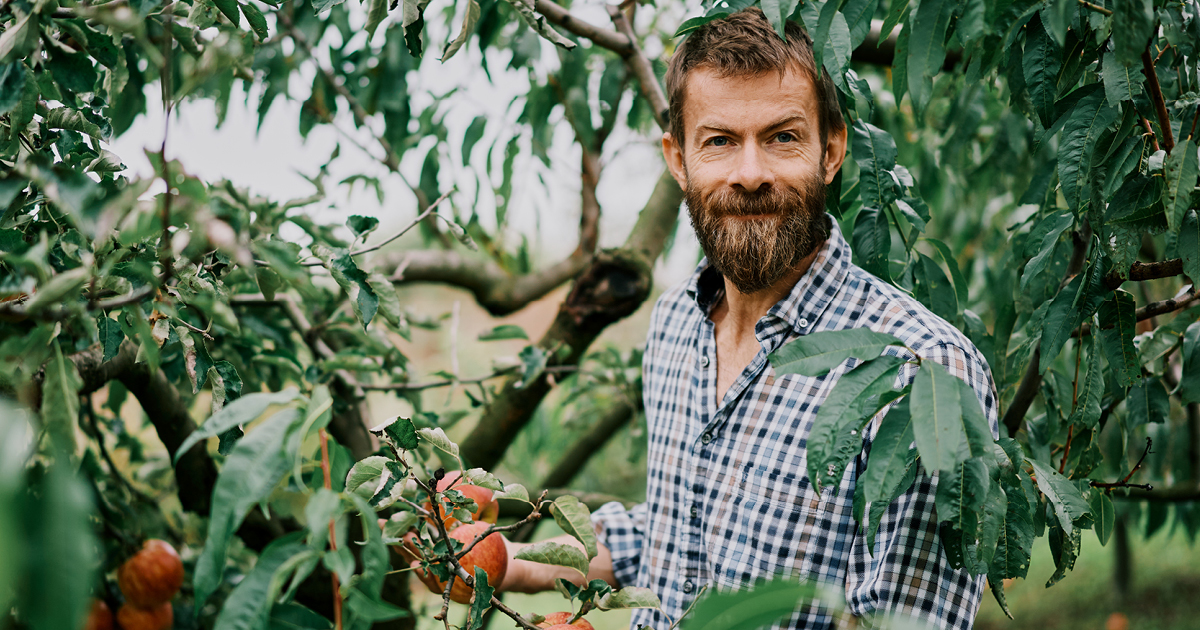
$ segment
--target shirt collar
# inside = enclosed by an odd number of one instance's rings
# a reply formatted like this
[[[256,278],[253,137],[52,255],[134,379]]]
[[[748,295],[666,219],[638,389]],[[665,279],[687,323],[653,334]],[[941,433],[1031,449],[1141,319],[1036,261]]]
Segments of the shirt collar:
[[[787,295],[774,305],[755,327],[759,338],[763,340],[764,332],[780,328],[780,322],[800,336],[810,332],[842,285],[851,266],[851,250],[840,229],[839,223],[826,213],[825,217],[830,226],[830,237],[821,245],[812,264]],[[704,258],[688,280],[686,291],[705,314],[724,296],[723,276]]]

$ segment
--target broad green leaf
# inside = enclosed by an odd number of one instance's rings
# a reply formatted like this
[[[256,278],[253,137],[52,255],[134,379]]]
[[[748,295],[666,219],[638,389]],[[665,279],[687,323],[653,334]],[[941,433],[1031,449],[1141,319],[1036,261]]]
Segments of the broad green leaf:
[[[367,21],[365,28],[368,34],[368,39],[373,38],[374,34],[378,27],[388,15],[388,11],[390,0],[370,0]]]
[[[1170,401],[1161,379],[1151,376],[1139,380],[1129,389],[1125,400],[1126,412],[1126,432],[1131,433],[1138,427],[1148,423],[1164,423],[1169,417]]]
[[[882,211],[896,198],[895,188],[890,174],[895,167],[897,151],[894,139],[889,133],[859,118],[853,125],[852,149],[854,158],[860,170],[860,193],[863,205]]]
[[[1182,351],[1183,365],[1179,388],[1182,403],[1187,404],[1200,402],[1200,322],[1194,322],[1188,326],[1184,333]]]
[[[945,39],[948,26],[957,4],[951,0],[923,0],[910,20],[912,31],[907,53],[907,77],[908,87],[914,110],[918,118],[922,116],[930,100],[932,89],[932,77],[941,72],[946,55]]]
[[[508,324],[499,325],[488,331],[480,334],[478,338],[479,341],[487,341],[517,339],[529,340],[527,334],[520,326]]]
[[[387,465],[390,459],[383,456],[370,456],[355,463],[349,472],[346,479],[346,491],[357,494],[363,498],[370,500],[382,486],[391,476]]]
[[[550,511],[555,521],[563,531],[572,536],[583,545],[589,561],[596,556],[598,552],[597,541],[591,517],[590,510],[573,495],[564,495],[559,497],[551,504]]]
[[[378,314],[382,315],[393,328],[403,330],[407,326],[403,309],[394,285],[381,273],[370,273],[367,280],[368,284],[378,299]]]
[[[1083,281],[1083,274],[1078,274],[1058,292],[1049,305],[1043,322],[1040,343],[1040,354],[1039,373],[1044,373],[1057,357],[1079,323],[1080,311],[1076,308],[1075,301]]]
[[[213,630],[255,630],[264,626],[270,617],[273,601],[267,597],[273,583],[276,579],[276,573],[286,566],[291,558],[311,552],[301,539],[299,533],[292,533],[272,541],[259,557],[251,571],[237,584],[221,607]]]
[[[1115,52],[1106,52],[1103,56],[1101,74],[1108,103],[1117,104],[1133,100],[1142,93],[1142,87],[1145,77],[1138,67],[1123,64],[1118,60]]]
[[[227,458],[215,484],[206,540],[196,564],[193,581],[197,613],[223,580],[228,542],[251,508],[266,499],[289,468],[290,456],[283,446],[302,418],[297,409],[285,409],[258,425],[239,441]]]
[[[475,25],[479,18],[480,14],[480,5],[474,0],[467,0],[467,7],[462,26],[458,35],[451,41],[447,45],[440,60],[444,63],[454,55],[466,42],[475,29]]]
[[[14,22],[0,34],[0,63],[19,62],[36,46],[40,34],[38,13],[31,13],[24,15],[16,14]]]
[[[1119,118],[1120,110],[1108,103],[1102,90],[1095,90],[1080,99],[1066,117],[1058,150],[1057,166],[1063,194],[1071,210],[1077,211],[1085,200],[1084,190],[1091,178],[1091,162],[1097,141],[1102,133]]]
[[[91,488],[75,473],[69,461],[68,452],[58,451],[52,464],[42,471],[36,495],[28,490],[24,491],[25,500],[18,510],[26,535],[5,541],[3,547],[18,541],[24,545],[27,556],[26,570],[17,584],[22,620],[30,628],[81,628],[88,609],[88,596],[99,577],[95,571],[102,563],[96,552],[103,547],[94,536],[92,522],[94,510]],[[5,592],[0,600],[8,598]]]
[[[820,597],[822,605],[834,610],[840,609],[841,603],[837,594],[821,589],[814,583],[783,579],[765,582],[759,582],[747,589],[735,592],[713,590],[695,604],[692,614],[685,618],[681,626],[682,630],[745,630],[770,626],[788,617],[804,604]]]
[[[268,26],[265,18],[259,9],[251,2],[245,2],[240,4],[241,11],[245,16],[254,34],[262,41],[266,40],[269,35]]]
[[[371,216],[351,215],[348,219],[346,224],[356,238],[360,239],[372,232],[379,226],[379,219]]]
[[[69,305],[77,300],[80,291],[91,275],[90,270],[85,267],[80,267],[53,275],[25,304],[26,311],[32,314],[38,313],[47,308],[60,306],[65,302]]]
[[[49,110],[44,119],[43,124],[50,129],[66,129],[78,132],[91,137],[101,137],[102,133],[99,126],[85,118],[82,112],[68,107],[59,107]]]
[[[1125,388],[1131,387],[1140,376],[1140,362],[1133,342],[1136,320],[1136,306],[1133,296],[1122,290],[1117,290],[1110,299],[1102,304],[1099,310],[1100,334],[1106,357],[1119,385]]]
[[[1034,19],[1027,26],[1023,62],[1023,68],[1026,85],[1032,102],[1043,127],[1048,128],[1052,126],[1056,118],[1057,83],[1062,64],[1062,54],[1058,44],[1046,31],[1040,20]]]
[[[1128,223],[1144,220],[1149,212],[1155,214],[1161,213],[1160,208],[1152,207],[1162,196],[1164,187],[1161,177],[1151,177],[1136,173],[1119,187],[1111,199],[1106,210],[1106,218],[1114,222]]]
[[[1178,231],[1191,204],[1192,194],[1200,174],[1200,149],[1195,138],[1189,136],[1181,139],[1167,157],[1164,164],[1165,192],[1164,199],[1169,230]]]
[[[328,619],[301,605],[293,602],[278,604],[272,607],[267,630],[331,630],[334,626]]]
[[[810,481],[818,488],[838,485],[849,461],[862,450],[864,428],[876,413],[899,394],[894,388],[903,359],[890,356],[883,356],[863,363],[841,377],[836,385],[819,407],[807,440],[807,465]]]
[[[504,490],[500,492],[496,492],[494,496],[497,499],[503,498],[530,502],[530,496],[527,489],[521,484],[510,483],[505,485]]]
[[[1154,6],[1152,0],[1117,0],[1114,4],[1112,17],[1114,25],[1112,32],[1115,56],[1118,62],[1130,66],[1139,65],[1143,53],[1147,48],[1156,27]]]
[[[1069,535],[1074,530],[1074,525],[1082,519],[1091,515],[1090,509],[1087,502],[1074,484],[1052,467],[1031,459],[1026,460],[1034,469],[1037,486],[1050,502],[1057,514],[1059,523],[1064,531]]]
[[[924,232],[928,222],[931,219],[927,205],[925,202],[917,198],[898,198],[895,200],[896,206],[904,217],[909,221],[918,232]],[[932,242],[937,239],[926,239]]]
[[[480,567],[475,567],[474,584],[474,595],[469,609],[467,626],[467,630],[478,630],[483,627],[484,615],[491,606],[491,599],[496,589],[489,584],[487,571]]]
[[[660,600],[651,589],[646,588],[629,586],[618,590],[612,590],[597,600],[596,604],[597,608],[604,611],[622,609],[647,608],[658,608],[662,605]]]
[[[910,403],[915,441],[925,469],[931,473],[942,470],[951,470],[974,455],[981,455],[989,451],[992,442],[990,429],[972,389],[964,382],[953,376],[941,365],[925,359],[913,382]]]
[[[272,405],[286,405],[301,397],[299,391],[294,388],[289,388],[281,392],[273,393],[257,393],[246,395],[225,406],[189,435],[180,446],[175,455],[176,464],[181,456],[199,441],[216,436],[232,428],[247,424],[259,417]]]
[[[1061,235],[1074,224],[1074,219],[1070,212],[1064,211],[1045,216],[1031,231],[1026,247],[1026,255],[1032,256],[1022,272],[1021,286],[1022,290],[1026,289],[1030,281],[1035,278],[1044,270],[1051,261]]]
[[[903,342],[889,334],[876,332],[866,328],[816,332],[801,337],[784,345],[767,357],[777,375],[796,374],[812,377],[821,377],[850,358],[865,361],[876,358],[889,346],[904,346]]]
[[[391,443],[396,448],[403,450],[416,450],[419,445],[419,439],[416,427],[410,418],[397,416],[376,427],[372,428],[370,432],[377,435]]]
[[[420,439],[427,442],[434,447],[457,458],[459,453],[458,445],[451,441],[446,435],[443,429],[439,427],[432,428],[423,428],[416,431]]]
[[[323,245],[318,245],[313,248],[313,254],[319,258],[325,267],[350,298],[354,312],[365,330],[378,310],[380,301],[378,295],[368,281],[368,275],[359,268],[347,251],[327,247]]]
[[[240,17],[239,4],[238,0],[212,0],[216,6],[232,23],[236,27],[240,27]]]
[[[918,252],[918,260],[914,265],[914,295],[919,301],[930,309],[933,313],[946,320],[952,322],[958,319],[959,311],[959,305],[955,289],[953,285],[939,265],[931,258]]]
[[[462,476],[471,484],[497,492],[504,491],[504,486],[496,476],[489,472],[481,468],[473,468],[466,471]]]
[[[792,13],[798,3],[798,0],[761,0],[760,6],[765,16],[776,32],[781,38],[785,38],[785,27],[787,19]],[[817,64],[819,67],[820,61],[818,56]]]
[[[45,429],[54,440],[57,447],[66,452],[74,453],[76,427],[79,415],[79,392],[84,384],[73,362],[64,357],[58,343],[52,343],[54,350],[51,361],[46,367],[42,391],[42,418]]]
[[[358,623],[353,630],[365,630],[376,622],[409,617],[413,613],[384,601],[377,596],[373,597],[364,594],[360,588],[350,588],[346,596],[345,603],[345,610]]]
[[[1115,511],[1113,502],[1108,493],[1097,489],[1092,489],[1089,502],[1091,510],[1095,518],[1095,531],[1099,541],[1102,546],[1106,545],[1115,526]]]
[[[573,546],[549,541],[544,541],[521,548],[513,558],[544,564],[567,567],[575,570],[586,577],[589,567],[589,562],[583,551]]]

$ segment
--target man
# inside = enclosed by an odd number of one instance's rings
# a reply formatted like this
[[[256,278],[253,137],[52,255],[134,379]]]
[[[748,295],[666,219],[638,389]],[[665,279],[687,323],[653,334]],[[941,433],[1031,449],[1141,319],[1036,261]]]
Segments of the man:
[[[775,376],[766,356],[791,339],[818,331],[866,327],[895,335],[924,358],[936,360],[974,388],[995,431],[998,417],[993,383],[982,356],[963,335],[908,296],[850,263],[851,253],[835,222],[824,213],[825,189],[843,164],[847,134],[833,85],[824,73],[818,81],[808,36],[796,24],[789,24],[785,43],[758,10],[753,8],[710,23],[690,35],[674,54],[667,76],[672,125],[661,141],[666,162],[685,193],[692,223],[707,257],[687,282],[665,292],[654,309],[642,368],[649,443],[647,501],[628,511],[618,504],[606,504],[593,515],[602,546],[588,577],[653,589],[671,619],[678,619],[706,585],[729,590],[780,574],[841,587],[852,616],[908,615],[942,628],[970,628],[979,605],[983,580],[949,568],[939,541],[932,480],[924,476],[886,511],[875,540],[867,540],[851,516],[856,474],[863,467],[873,431],[867,431],[857,466],[849,466],[839,486],[815,490],[806,475],[805,440],[820,404],[851,365],[849,361],[825,377]],[[513,560],[501,589],[531,592],[552,588],[555,577],[570,577],[570,570]],[[840,622],[820,606],[801,609],[779,628],[829,628]],[[664,630],[672,623],[656,610],[636,610],[632,623]],[[897,386],[911,382],[916,368],[903,373]]]

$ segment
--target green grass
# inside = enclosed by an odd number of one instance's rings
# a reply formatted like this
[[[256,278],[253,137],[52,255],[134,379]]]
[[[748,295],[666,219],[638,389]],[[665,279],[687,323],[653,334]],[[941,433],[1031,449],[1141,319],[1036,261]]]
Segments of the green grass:
[[[1136,533],[1130,531],[1133,556],[1133,581],[1130,595],[1123,599],[1117,595],[1113,582],[1113,552],[1111,539],[1108,547],[1101,547],[1093,531],[1085,531],[1082,551],[1074,569],[1060,582],[1047,590],[1045,582],[1055,570],[1045,537],[1037,540],[1028,579],[1015,581],[1007,591],[1009,607],[1016,619],[1008,620],[988,591],[975,625],[977,630],[1100,630],[1106,628],[1106,622],[1113,613],[1125,614],[1130,630],[1193,630],[1200,627],[1200,597],[1195,596],[1200,589],[1200,548],[1189,545],[1187,537],[1181,532],[1172,535],[1161,532],[1149,540],[1140,539]]]

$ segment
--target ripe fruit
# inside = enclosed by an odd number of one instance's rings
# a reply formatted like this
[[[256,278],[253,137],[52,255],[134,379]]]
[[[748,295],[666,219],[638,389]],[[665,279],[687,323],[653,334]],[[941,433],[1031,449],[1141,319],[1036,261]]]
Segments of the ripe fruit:
[[[467,498],[474,500],[477,506],[472,515],[472,519],[477,522],[497,523],[499,513],[499,503],[494,497],[493,491],[464,482],[454,485],[452,489],[461,493]],[[457,526],[460,522],[449,514],[454,509],[449,502],[443,498],[442,502],[443,520],[444,526],[449,530]],[[457,471],[448,472],[437,485],[438,491],[444,491],[448,489],[461,477],[461,473]],[[427,501],[424,506],[427,511],[432,509],[432,504]]]
[[[84,630],[113,630],[113,615],[108,605],[102,600],[97,598],[93,598],[89,612],[84,625]]]
[[[1105,626],[1106,630],[1129,630],[1129,621],[1126,615],[1120,612],[1114,612],[1107,618]]]
[[[458,560],[467,572],[473,576],[477,566],[487,571],[489,584],[497,587],[503,580],[507,570],[508,556],[505,544],[500,534],[493,533],[476,544],[467,555]],[[489,528],[490,524],[482,522],[461,525],[449,533],[450,537],[464,545],[468,545],[480,534]],[[456,577],[451,592],[451,599],[456,602],[465,604],[470,602],[473,590],[460,579]],[[431,573],[416,571],[419,578],[433,592],[440,595],[445,591],[445,584]],[[413,534],[409,534],[400,546],[401,555],[411,562],[418,559],[412,539]]]
[[[537,624],[539,628],[555,629],[562,630],[595,630],[591,623],[583,619],[578,619],[573,623],[567,624],[568,620],[574,615],[569,612],[557,612],[546,616],[543,622]]]
[[[140,608],[126,603],[118,610],[117,621],[123,630],[167,630],[173,626],[173,609],[171,604],[168,602],[149,609]]]
[[[169,543],[156,539],[150,539],[145,542],[142,549],[119,567],[117,576],[119,588],[129,603],[140,608],[151,609],[170,601],[180,589],[184,578],[183,565],[177,552]]]

